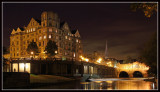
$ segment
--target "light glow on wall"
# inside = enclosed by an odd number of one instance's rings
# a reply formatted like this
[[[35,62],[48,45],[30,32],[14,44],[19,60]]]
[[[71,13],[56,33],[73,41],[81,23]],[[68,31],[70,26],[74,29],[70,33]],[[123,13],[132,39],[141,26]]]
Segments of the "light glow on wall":
[[[19,72],[24,72],[24,67],[25,67],[24,63],[19,63]]]
[[[13,63],[13,72],[18,72],[18,64],[17,63]]]

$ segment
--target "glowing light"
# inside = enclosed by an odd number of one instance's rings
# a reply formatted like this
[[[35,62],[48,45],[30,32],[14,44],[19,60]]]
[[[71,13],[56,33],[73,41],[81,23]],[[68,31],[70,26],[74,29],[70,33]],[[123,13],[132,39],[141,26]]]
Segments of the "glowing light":
[[[31,52],[32,56],[34,53],[35,52]]]
[[[89,60],[90,59],[86,59],[84,60],[88,62]]]
[[[103,58],[100,58],[96,61],[99,63],[101,63],[102,59]]]
[[[57,51],[54,52],[57,54]]]
[[[51,38],[51,35],[49,35],[49,38]]]
[[[81,59],[87,62],[90,60],[87,58],[82,57],[84,56],[80,56]]]

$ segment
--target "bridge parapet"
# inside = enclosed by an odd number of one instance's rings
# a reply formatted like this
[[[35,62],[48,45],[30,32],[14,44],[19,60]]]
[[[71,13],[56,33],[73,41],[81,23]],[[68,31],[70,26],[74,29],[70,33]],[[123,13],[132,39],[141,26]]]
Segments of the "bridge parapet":
[[[123,71],[127,73],[128,73],[129,77],[133,77],[133,73],[136,71],[138,71],[142,73],[143,75],[143,77],[147,77],[147,70],[150,68],[143,63],[137,62],[133,62],[135,63],[121,64],[117,64],[116,70],[117,74],[118,78],[119,76],[119,74]]]

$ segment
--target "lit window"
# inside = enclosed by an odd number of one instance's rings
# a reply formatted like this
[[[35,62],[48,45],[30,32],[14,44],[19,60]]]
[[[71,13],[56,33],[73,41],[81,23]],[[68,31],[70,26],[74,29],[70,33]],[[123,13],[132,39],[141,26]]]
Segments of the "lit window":
[[[75,54],[74,52],[74,56],[75,58]]]
[[[30,28],[29,31],[30,33]]]
[[[51,35],[49,35],[49,38],[51,38]]]
[[[28,29],[27,32],[28,34]]]
[[[43,38],[40,36],[39,39],[40,40]]]
[[[57,33],[57,28],[55,32]]]
[[[76,39],[76,42],[78,42],[78,39]]]
[[[68,35],[70,35],[69,32]]]
[[[43,29],[43,32],[45,32],[45,29]]]
[[[32,33],[32,29],[31,27],[31,31]]]
[[[49,32],[52,32],[52,28],[49,28]]]
[[[58,36],[56,36],[56,39],[58,39]]]
[[[35,28],[33,28],[33,31],[35,31]]]
[[[65,39],[67,39],[67,36],[65,36]]]
[[[46,36],[44,36],[44,39],[46,39]]]
[[[72,40],[70,38],[69,36],[69,40]]]

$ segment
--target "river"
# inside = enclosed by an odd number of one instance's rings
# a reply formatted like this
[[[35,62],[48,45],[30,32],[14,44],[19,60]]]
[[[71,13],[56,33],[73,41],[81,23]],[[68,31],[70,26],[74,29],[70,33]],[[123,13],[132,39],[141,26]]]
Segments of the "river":
[[[45,89],[52,90],[68,90],[66,89],[72,90],[76,90],[74,89],[79,90],[153,90],[157,89],[156,84],[152,82],[149,81],[139,80],[139,78],[134,78],[134,80],[127,80],[129,79],[123,80],[112,80],[100,81],[94,80],[96,81],[86,82],[75,81],[59,84],[54,85],[56,84],[54,84],[45,86],[30,88],[33,89],[43,89],[47,90]]]

